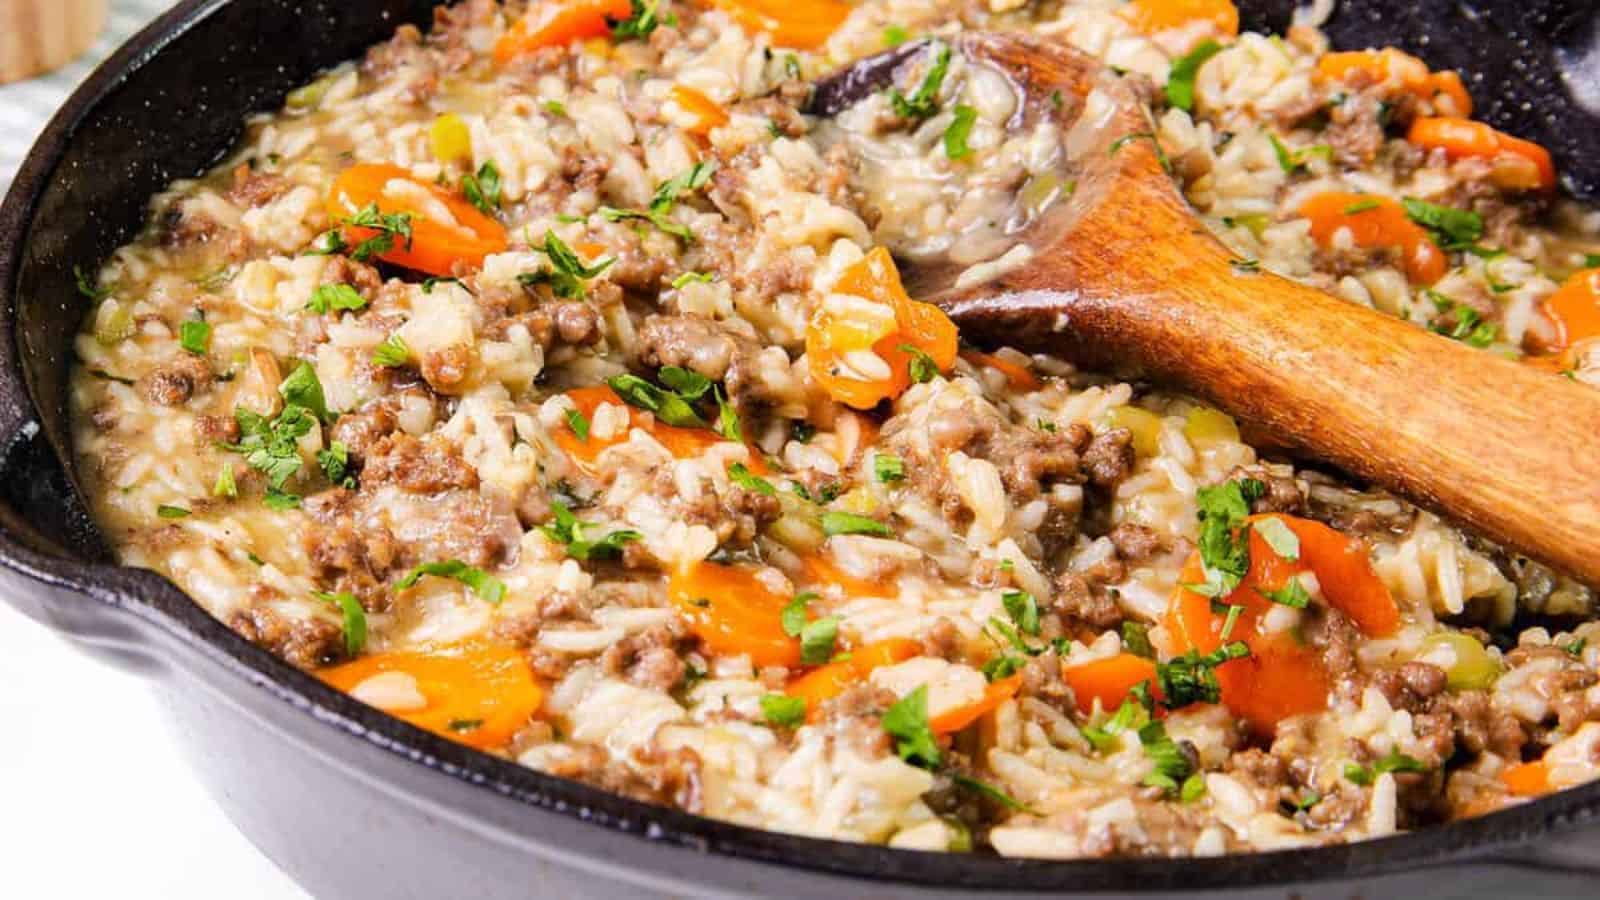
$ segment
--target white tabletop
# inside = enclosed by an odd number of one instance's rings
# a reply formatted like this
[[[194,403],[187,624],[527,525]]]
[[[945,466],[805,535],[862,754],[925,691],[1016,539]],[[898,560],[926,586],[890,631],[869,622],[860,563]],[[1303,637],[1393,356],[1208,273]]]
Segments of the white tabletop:
[[[228,822],[188,771],[178,747],[164,728],[157,704],[139,679],[97,664],[0,601],[0,814],[0,898],[108,898],[149,900],[297,900],[306,896]],[[9,184],[18,163],[52,112],[100,59],[168,5],[164,0],[113,0],[107,31],[86,58],[47,76],[0,88],[0,191]]]

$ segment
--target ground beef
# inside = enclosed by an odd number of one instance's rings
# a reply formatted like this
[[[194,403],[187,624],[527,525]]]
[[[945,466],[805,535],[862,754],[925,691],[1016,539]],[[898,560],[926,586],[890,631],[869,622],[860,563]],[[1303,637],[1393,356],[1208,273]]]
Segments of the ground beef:
[[[1115,547],[1119,558],[1125,561],[1135,563],[1147,561],[1165,553],[1168,549],[1167,541],[1161,534],[1150,528],[1134,523],[1122,523],[1112,529],[1107,536]]]
[[[360,411],[341,415],[332,427],[330,433],[331,440],[342,443],[347,449],[350,458],[358,467],[364,463],[368,455],[379,441],[394,434],[398,428],[398,421],[392,404],[383,399],[369,403]]]
[[[560,177],[576,192],[597,193],[612,165],[610,157],[602,154],[586,154],[576,147],[568,146],[562,150]]]
[[[438,393],[448,395],[456,394],[467,379],[477,359],[476,349],[470,344],[454,344],[439,350],[429,352],[421,359],[420,372],[431,388]]]
[[[282,177],[274,174],[258,172],[249,164],[241,164],[232,171],[233,182],[227,193],[228,198],[237,205],[248,207],[259,207],[275,199],[286,191],[289,185]]]
[[[1456,740],[1463,749],[1476,754],[1490,752],[1512,761],[1520,760],[1521,749],[1529,739],[1521,723],[1508,711],[1496,708],[1487,692],[1480,690],[1466,690],[1440,695],[1431,707],[1434,712],[1446,712],[1452,717]]]
[[[1405,663],[1393,669],[1380,670],[1372,675],[1371,684],[1379,689],[1393,707],[1415,713],[1426,708],[1430,700],[1442,692],[1446,686],[1446,673],[1436,665],[1414,661]]]
[[[175,250],[193,247],[204,244],[220,248],[221,255],[227,259],[242,259],[248,254],[248,242],[240,231],[222,225],[201,212],[191,211],[180,205],[173,205],[160,219],[161,241],[164,247]]]
[[[321,276],[321,281],[325,284],[345,284],[353,288],[364,298],[370,302],[376,298],[384,286],[383,278],[373,266],[353,260],[343,255],[329,256]]]
[[[1232,754],[1224,771],[1231,774],[1242,775],[1260,787],[1275,791],[1290,785],[1289,769],[1283,760],[1260,748],[1249,748]]]
[[[445,439],[429,436],[421,440],[400,431],[380,437],[364,450],[361,480],[364,486],[394,484],[411,493],[432,493],[453,489],[475,489],[479,482],[477,472],[462,458],[460,448]]]
[[[841,742],[866,759],[873,759],[884,755],[890,751],[890,738],[880,725],[883,712],[899,700],[895,694],[862,680],[853,684],[835,698],[822,702],[816,727],[831,739]]]
[[[631,764],[611,758],[605,749],[594,745],[568,744],[565,751],[544,769],[550,774],[585,782],[606,791],[646,802],[699,812],[702,806],[701,760],[691,749],[681,748],[672,751],[648,750],[637,754]]]
[[[233,614],[228,621],[230,627],[246,639],[303,670],[314,670],[342,658],[346,652],[342,627],[337,623],[320,619],[291,619],[277,611],[265,589],[258,588],[253,596],[251,605]]]
[[[737,550],[749,548],[763,528],[776,521],[781,515],[781,504],[775,497],[734,484],[728,486],[726,493],[720,494],[706,487],[693,501],[679,497],[677,482],[671,469],[663,469],[657,473],[654,483],[655,492],[669,508],[674,508],[685,523],[705,525],[716,534],[719,545],[725,549]]]
[[[624,638],[607,649],[601,657],[600,663],[605,672],[618,677],[623,677],[639,686],[663,692],[669,691],[683,680],[686,668],[677,648],[687,630],[676,621],[673,625],[654,627]]]
[[[237,420],[231,416],[198,415],[195,420],[195,428],[197,440],[202,446],[214,446],[219,444],[234,445],[239,441],[241,434]]]
[[[785,254],[751,271],[739,273],[734,279],[735,287],[741,291],[749,293],[763,301],[769,301],[782,294],[806,291],[811,285],[811,269],[805,264]]]
[[[1113,429],[1094,437],[1083,451],[1082,465],[1088,481],[1096,486],[1107,489],[1115,487],[1131,472],[1135,461],[1135,453],[1132,443],[1132,433],[1127,429]]]
[[[403,101],[416,105],[424,104],[437,92],[440,80],[439,61],[423,44],[421,31],[412,24],[403,24],[397,28],[393,39],[370,48],[361,66],[362,74],[376,82],[387,84],[399,83],[404,86],[398,93]]]
[[[1094,439],[1088,429],[1077,425],[1054,433],[1011,423],[994,405],[974,397],[955,410],[942,410],[933,421],[926,423],[926,441],[922,440],[922,421],[897,415],[885,423],[882,433],[886,445],[906,460],[906,469],[914,486],[940,499],[949,515],[949,505],[962,503],[944,475],[944,460],[957,451],[974,458],[989,460],[997,467],[1005,490],[1015,504],[1021,505],[1039,496],[1050,482],[1082,483],[1086,464],[1080,454]]]
[[[1360,633],[1349,618],[1336,609],[1325,609],[1318,615],[1310,615],[1311,622],[1302,630],[1311,645],[1320,649],[1325,668],[1334,684],[1335,694],[1347,700],[1357,703],[1366,685],[1366,677],[1359,669],[1355,651],[1360,639]]]
[[[577,302],[565,302],[556,305],[553,316],[555,331],[562,341],[569,344],[580,346],[592,344],[600,339],[600,317],[596,310],[587,303]]]
[[[923,653],[933,657],[955,660],[962,644],[960,632],[948,618],[941,616],[924,633],[921,640]]]
[[[1036,698],[1056,709],[1071,713],[1077,709],[1073,692],[1061,676],[1060,659],[1056,652],[1052,651],[1028,658],[1021,671],[1022,681],[1019,692],[1021,696]]]
[[[1251,511],[1255,514],[1278,513],[1299,514],[1305,511],[1307,495],[1305,487],[1298,481],[1291,467],[1266,464],[1255,464],[1234,468],[1226,480],[1235,481],[1252,479],[1260,482],[1264,488],[1263,494],[1251,502]]]
[[[368,610],[386,609],[392,596],[388,585],[389,575],[397,568],[401,549],[388,529],[370,522],[359,522],[355,514],[357,505],[356,496],[348,490],[335,489],[306,498],[304,504],[309,520],[301,536],[302,547],[311,565],[311,576],[333,592],[348,592],[357,597]]]
[[[1415,523],[1418,512],[1417,508],[1385,492],[1376,490],[1358,491],[1342,484],[1330,477],[1314,471],[1301,471],[1297,478],[1309,487],[1303,514],[1346,534],[1376,539],[1388,540],[1407,534]]]
[[[743,106],[746,111],[766,118],[770,126],[785,137],[794,138],[803,137],[810,129],[806,120],[793,105],[785,102],[779,97],[768,96],[752,101]]]
[[[731,400],[743,411],[767,404],[776,398],[761,373],[761,344],[752,337],[722,322],[694,315],[651,315],[644,323],[639,332],[638,360],[642,365],[654,368],[671,365],[689,369],[711,380],[723,383]]]
[[[205,357],[184,353],[180,353],[137,380],[136,387],[146,400],[157,405],[171,407],[183,405],[198,391],[210,385],[215,377]]]
[[[1111,593],[1102,581],[1071,571],[1066,571],[1057,576],[1055,583],[1055,592],[1050,605],[1051,610],[1064,618],[1068,624],[1075,624],[1101,630],[1118,625],[1125,618]]]

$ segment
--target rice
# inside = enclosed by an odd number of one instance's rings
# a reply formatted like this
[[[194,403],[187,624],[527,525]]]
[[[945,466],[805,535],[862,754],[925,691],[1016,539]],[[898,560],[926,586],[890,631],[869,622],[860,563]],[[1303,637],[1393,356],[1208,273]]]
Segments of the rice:
[[[795,52],[713,10],[663,2],[663,23],[644,39],[595,39],[494,63],[516,12],[473,0],[444,11],[432,37],[408,29],[298,93],[288,109],[251,118],[242,144],[214,171],[154,197],[148,231],[112,255],[92,281],[105,291],[74,344],[75,451],[95,515],[122,562],[160,571],[238,632],[371,704],[448,737],[541,770],[747,825],[839,839],[1022,856],[1212,855],[1364,839],[1521,803],[1529,765],[1557,789],[1596,777],[1600,644],[1591,590],[1384,494],[1261,456],[1229,418],[1189,398],[1006,348],[966,349],[881,266],[949,261],[976,287],[1028,262],[1027,227],[1074,192],[1075,159],[1111,101],[1094,91],[1072,127],[1023,106],[1002,73],[955,53],[937,79],[939,43],[917,52],[883,92],[825,122],[803,114],[807,81],[883,45],[886,28],[946,37],[973,25],[1048,34],[1154,85],[1168,85],[1173,62],[1209,38],[1222,47],[1196,74],[1192,110],[1158,101],[1154,132],[1202,219],[1241,256],[1350,300],[1507,355],[1547,353],[1553,332],[1543,306],[1600,231],[1600,215],[1564,207],[1545,220],[1483,165],[1424,154],[1371,126],[1399,81],[1352,86],[1343,101],[1320,71],[1326,3],[1303,9],[1286,38],[1232,33],[1208,18],[1141,32],[1134,2],[990,3],[967,20],[928,0],[864,0],[817,49]],[[1321,240],[1300,208],[1330,190],[1472,208],[1503,253],[1456,253],[1445,277],[1422,286],[1390,248],[1363,247],[1348,223]],[[1285,523],[1300,550],[1261,549],[1245,530],[1242,509]],[[1244,586],[1206,587],[1236,541],[1247,554]],[[1600,350],[1580,343],[1560,358],[1579,380],[1600,380]],[[1349,567],[1316,564],[1312,546],[1343,548]],[[385,206],[352,196],[364,172]],[[1539,616],[1585,622],[1552,635]]]

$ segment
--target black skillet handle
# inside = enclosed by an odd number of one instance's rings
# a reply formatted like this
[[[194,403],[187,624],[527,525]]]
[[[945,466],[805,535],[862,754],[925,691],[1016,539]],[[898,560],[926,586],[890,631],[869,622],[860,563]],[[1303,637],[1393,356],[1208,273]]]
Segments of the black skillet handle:
[[[1322,26],[1337,49],[1356,49],[1394,45],[1418,56],[1434,68],[1460,70],[1476,105],[1475,116],[1506,132],[1537,142],[1551,151],[1566,188],[1579,199],[1600,200],[1600,67],[1600,2],[1593,0],[1379,0],[1337,0],[1331,18]],[[1237,0],[1244,28],[1280,33],[1288,26],[1298,0]]]

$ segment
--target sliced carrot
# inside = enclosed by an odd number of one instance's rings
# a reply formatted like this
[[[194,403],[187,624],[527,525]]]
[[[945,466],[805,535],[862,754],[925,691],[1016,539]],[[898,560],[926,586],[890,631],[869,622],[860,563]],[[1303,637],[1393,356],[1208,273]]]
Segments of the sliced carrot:
[[[1353,73],[1362,72],[1374,83],[1392,83],[1420,99],[1438,103],[1444,97],[1451,106],[1446,111],[1459,116],[1471,115],[1472,102],[1459,75],[1453,71],[1430,72],[1424,61],[1397,49],[1390,48],[1329,53],[1318,60],[1314,77],[1319,81],[1348,81]]]
[[[424,651],[404,651],[374,654],[318,672],[318,676],[330,685],[348,693],[377,674],[396,672],[411,676],[426,704],[422,709],[393,712],[396,717],[447,738],[482,749],[505,746],[540,708],[545,694],[521,652],[504,644],[468,643]]]
[[[911,386],[911,364],[916,354],[903,348],[910,347],[930,358],[939,371],[948,372],[959,351],[959,334],[954,324],[938,307],[912,300],[905,291],[892,259],[885,248],[877,247],[842,274],[833,292],[859,297],[873,303],[886,305],[892,309],[892,325],[887,315],[870,322],[833,315],[826,306],[820,306],[807,325],[806,346],[810,375],[833,399],[858,409],[869,409],[881,401],[899,396]],[[870,353],[888,365],[890,375],[883,378],[861,378],[844,366],[845,359],[851,353]]]
[[[452,275],[458,265],[480,266],[486,256],[505,250],[508,245],[507,232],[500,223],[482,213],[462,197],[435,185],[415,178],[402,167],[386,164],[358,164],[345,169],[334,181],[325,202],[328,215],[341,222],[374,205],[384,215],[409,214],[411,233],[409,244],[401,235],[392,235],[393,247],[377,255],[384,261],[439,277]],[[422,192],[449,212],[454,222],[439,222],[416,210],[414,201],[404,196],[404,192]],[[346,243],[353,246],[379,235],[374,229],[345,225],[341,227]]]
[[[566,45],[575,41],[603,37],[610,33],[610,20],[625,20],[631,15],[631,0],[536,0],[524,16],[516,21],[498,40],[493,50],[493,58],[497,64],[503,65],[521,56],[545,47]]]
[[[606,438],[590,433],[582,439],[568,427],[558,428],[553,436],[559,447],[585,472],[592,475],[596,473],[598,457],[605,449],[628,440],[628,430],[636,428],[647,432],[677,459],[692,459],[703,455],[708,448],[725,440],[722,436],[708,429],[682,427],[667,425],[644,411],[628,405],[606,384],[573,389],[566,393],[577,411],[591,423],[596,410],[603,402],[627,408],[629,419],[628,429]],[[753,448],[746,468],[758,475],[768,474],[770,470],[761,454]]]
[[[695,124],[688,129],[693,133],[704,136],[709,134],[712,129],[728,124],[729,115],[723,107],[702,92],[686,85],[674,85],[669,92],[669,98],[685,111],[695,117]]]
[[[1188,25],[1193,22],[1203,20],[1210,21],[1219,35],[1236,36],[1239,32],[1239,13],[1232,0],[1132,0],[1117,11],[1119,15],[1142,34],[1153,34]]]
[[[823,703],[841,694],[851,686],[865,681],[874,669],[911,659],[922,652],[921,644],[909,639],[895,638],[877,642],[849,651],[845,658],[816,668],[790,683],[786,689],[788,696],[803,698],[806,702],[808,721],[817,721]]]
[[[1446,117],[1418,118],[1412,124],[1406,137],[1409,142],[1425,149],[1442,149],[1450,160],[1472,157],[1489,160],[1494,164],[1489,177],[1498,186],[1513,190],[1550,189],[1555,185],[1556,175],[1552,159],[1547,150],[1535,143],[1505,134],[1486,124],[1463,118]]]
[[[1600,268],[1588,268],[1574,273],[1566,279],[1559,289],[1543,302],[1543,312],[1554,327],[1555,337],[1543,350],[1548,353],[1560,353],[1581,342],[1600,335]]]
[[[815,49],[825,43],[851,13],[853,6],[836,0],[699,0],[704,4],[723,11],[748,31],[768,33],[776,45],[801,49]]]
[[[1292,561],[1278,556],[1254,528],[1249,532],[1250,569],[1237,588],[1217,604],[1242,608],[1227,638],[1222,636],[1228,617],[1213,606],[1213,600],[1182,588],[1174,592],[1165,621],[1178,650],[1211,653],[1228,641],[1241,640],[1250,648],[1250,656],[1225,662],[1216,669],[1223,704],[1260,733],[1270,734],[1278,722],[1289,716],[1322,710],[1326,705],[1330,679],[1318,653],[1286,633],[1263,634],[1259,624],[1275,604],[1260,591],[1283,589],[1295,574],[1313,572],[1329,605],[1347,614],[1368,637],[1392,634],[1399,624],[1399,609],[1373,569],[1362,544],[1322,524],[1286,515],[1271,515],[1285,524],[1299,538],[1299,558]],[[1180,584],[1200,583],[1206,578],[1198,553],[1190,555],[1179,575]],[[1253,516],[1251,523],[1268,516]]]
[[[1365,248],[1393,248],[1401,254],[1403,267],[1411,281],[1422,284],[1432,284],[1444,276],[1448,266],[1445,256],[1423,228],[1410,220],[1401,204],[1393,199],[1376,195],[1331,191],[1314,195],[1300,207],[1299,214],[1311,221],[1311,234],[1324,248],[1329,247],[1340,229],[1348,229],[1356,245]]]
[[[1025,392],[1037,391],[1042,386],[1038,378],[1026,367],[1000,356],[973,350],[965,350],[960,353],[961,358],[976,366],[993,368],[1006,376],[1008,382],[1013,389]]]
[[[1512,795],[1524,797],[1538,796],[1549,793],[1554,789],[1550,779],[1550,767],[1544,760],[1536,760],[1508,767],[1501,774],[1500,779]]]
[[[961,731],[1015,695],[1021,687],[1022,675],[1018,674],[989,683],[980,699],[930,718],[929,727],[934,733],[947,734]]]
[[[1112,712],[1119,708],[1132,690],[1141,684],[1149,684],[1153,697],[1158,696],[1156,666],[1151,660],[1129,653],[1122,654],[1074,666],[1064,666],[1061,671],[1063,680],[1073,689],[1076,706],[1085,715],[1092,714],[1097,704],[1102,711]]]
[[[781,621],[782,611],[792,598],[772,591],[757,575],[759,567],[703,562],[670,575],[668,586],[669,598],[711,652],[720,655],[749,655],[755,666],[798,666],[801,659],[800,641],[784,632]]]

